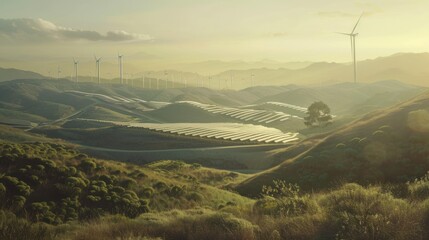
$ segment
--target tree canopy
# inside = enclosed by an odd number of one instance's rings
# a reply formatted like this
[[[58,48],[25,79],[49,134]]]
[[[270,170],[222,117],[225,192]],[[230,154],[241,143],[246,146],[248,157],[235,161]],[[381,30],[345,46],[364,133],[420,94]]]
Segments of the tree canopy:
[[[309,116],[304,117],[304,121],[305,125],[309,127],[314,125],[317,124],[317,126],[325,126],[330,123],[331,123],[332,117],[330,113],[330,109],[328,105],[321,101],[320,101],[312,103],[307,110],[307,115]]]

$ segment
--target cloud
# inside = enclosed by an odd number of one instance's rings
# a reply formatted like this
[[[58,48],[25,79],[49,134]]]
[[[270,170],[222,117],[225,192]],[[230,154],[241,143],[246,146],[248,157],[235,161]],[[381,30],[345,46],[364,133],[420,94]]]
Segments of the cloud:
[[[74,41],[78,40],[91,41],[108,41],[115,42],[138,41],[148,41],[153,39],[150,35],[130,33],[125,31],[108,31],[107,33],[103,34],[96,31],[85,30],[63,27],[43,19],[37,19],[22,18],[18,19],[0,19],[0,39],[6,39],[14,41],[31,42],[67,41]]]

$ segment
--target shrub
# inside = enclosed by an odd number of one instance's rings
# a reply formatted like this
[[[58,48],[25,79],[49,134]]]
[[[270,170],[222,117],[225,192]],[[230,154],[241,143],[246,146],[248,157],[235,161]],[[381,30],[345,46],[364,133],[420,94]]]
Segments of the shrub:
[[[416,179],[413,183],[409,183],[408,189],[409,187],[410,194],[413,199],[417,199],[422,200],[429,198],[429,174],[428,172],[425,176],[419,179]]]
[[[143,199],[144,198],[148,199],[152,197],[154,193],[154,189],[150,187],[146,187],[148,188],[144,188],[140,193],[140,195]]]
[[[92,173],[95,169],[97,166],[95,162],[89,159],[83,159],[78,166],[80,170],[81,170],[86,173]]]
[[[343,149],[347,146],[343,143],[338,143],[336,146],[337,149]]]
[[[381,130],[378,130],[372,133],[373,137],[378,138],[383,138],[385,136],[385,132]]]
[[[301,214],[306,213],[313,213],[318,211],[318,207],[315,201],[311,199],[309,195],[300,195],[300,191],[299,187],[295,184],[289,184],[284,181],[278,180],[273,180],[273,186],[263,186],[262,191],[263,198],[255,202],[253,209],[257,212],[262,214],[280,216],[292,216]]]
[[[34,224],[22,219],[18,219],[15,215],[9,212],[0,211],[0,239],[5,240],[29,240],[27,239],[36,240],[51,240],[55,239],[55,236],[49,232],[48,228],[40,224]]]
[[[118,217],[113,217],[105,218],[98,222],[87,226],[85,229],[81,229],[77,234],[75,239],[83,240],[114,239],[126,239],[130,236],[144,236],[148,238],[154,238],[159,237],[166,240],[185,239],[193,240],[208,239],[241,240],[251,240],[256,239],[256,234],[257,228],[252,224],[246,220],[235,217],[231,214],[225,213],[219,213],[204,209],[198,209],[196,210],[178,211],[178,210],[153,214],[149,213],[143,214],[135,220],[130,220]]]
[[[422,230],[417,228],[419,219],[414,218],[414,209],[409,206],[406,201],[393,198],[390,194],[384,193],[375,188],[366,189],[356,184],[347,184],[340,189],[327,194],[321,202],[321,205],[326,209],[331,227],[330,238],[345,239],[405,239],[418,239],[421,234]]]
[[[186,195],[186,199],[190,201],[199,202],[203,200],[204,200],[204,196],[201,194],[196,192],[192,192]]]

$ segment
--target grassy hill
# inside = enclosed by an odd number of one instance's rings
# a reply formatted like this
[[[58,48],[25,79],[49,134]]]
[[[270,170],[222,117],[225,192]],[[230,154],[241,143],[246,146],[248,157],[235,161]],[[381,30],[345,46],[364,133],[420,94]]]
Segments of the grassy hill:
[[[32,142],[36,141],[43,142],[51,142],[55,141],[55,140],[47,138],[41,135],[32,134],[22,130],[6,125],[1,125],[0,123],[0,142],[12,142],[16,143],[25,142]]]
[[[22,144],[0,143],[0,174],[0,235],[4,240],[21,239],[49,240],[54,239],[66,240],[147,239],[223,239],[227,240],[318,239],[393,239],[406,240],[411,239],[424,240],[429,236],[427,217],[429,213],[428,194],[429,176],[395,189],[386,185],[363,187],[356,184],[346,184],[327,192],[307,194],[301,192],[298,186],[279,181],[275,181],[261,189],[261,198],[253,200],[227,190],[231,185],[247,177],[241,174],[204,168],[197,164],[191,165],[176,161],[162,161],[143,166],[139,166],[91,158],[65,145],[40,143]]]
[[[305,107],[316,101],[322,101],[329,105],[334,113],[335,114],[348,114],[358,107],[357,105],[367,106],[369,111],[374,110],[378,107],[386,107],[405,100],[425,90],[424,88],[392,80],[367,84],[361,83],[356,84],[350,83],[343,83],[330,85],[323,87],[304,87],[292,89],[291,90],[274,95],[262,98],[257,103],[272,102],[281,102]],[[386,94],[390,100],[378,101],[376,97],[383,94]]]
[[[0,142],[0,238],[5,240],[28,239],[44,240],[167,239],[244,239],[248,240],[297,239],[396,239],[403,240],[414,239],[423,240],[429,237],[428,225],[429,207],[429,175],[419,174],[427,168],[429,121],[429,94],[423,94],[403,104],[369,115],[332,134],[308,140],[284,150],[277,150],[277,154],[291,159],[278,167],[255,177],[232,172],[205,168],[198,164],[188,164],[178,161],[160,161],[141,166],[93,158],[79,152],[68,144],[32,142],[28,143]],[[25,135],[24,141],[38,141],[19,129],[5,129],[0,131],[16,136]],[[352,183],[333,182],[322,178],[323,174],[341,179],[345,182],[378,183],[365,187]],[[237,183],[241,183],[238,190],[244,194],[258,196],[255,200],[234,193]],[[307,193],[308,183],[327,190]],[[278,180],[296,178],[301,186]],[[352,148],[359,147],[361,154],[350,155]],[[420,175],[418,179],[406,182],[412,174]],[[319,154],[330,154],[322,159]],[[320,157],[317,161],[308,155]],[[361,156],[371,157],[362,161]],[[300,168],[294,165],[303,163]],[[352,162],[348,156],[354,157]]]
[[[45,135],[51,138],[58,138],[88,146],[126,150],[153,150],[162,149],[185,148],[211,147],[216,146],[225,146],[237,144],[230,141],[210,139],[205,139],[189,136],[179,136],[172,134],[157,132],[141,128],[131,128],[118,126],[114,126],[107,124],[92,124],[85,121],[73,120],[65,124],[63,128],[42,128],[31,130],[33,132]]]
[[[8,81],[18,79],[41,79],[45,77],[35,72],[21,70],[12,68],[6,69],[4,68],[0,68],[0,82],[3,81]]]
[[[306,190],[312,189],[317,190],[335,186],[343,182],[357,182],[362,184],[381,183],[396,183],[409,181],[422,176],[429,170],[429,124],[429,93],[425,92],[417,97],[403,103],[387,109],[374,112],[352,123],[338,129],[332,133],[308,139],[295,147],[310,146],[303,153],[288,158],[293,148],[277,153],[277,157],[285,159],[282,164],[265,172],[259,174],[242,183],[237,187],[238,191],[244,194],[255,194],[259,188],[275,179],[283,179],[288,182],[297,183]]]

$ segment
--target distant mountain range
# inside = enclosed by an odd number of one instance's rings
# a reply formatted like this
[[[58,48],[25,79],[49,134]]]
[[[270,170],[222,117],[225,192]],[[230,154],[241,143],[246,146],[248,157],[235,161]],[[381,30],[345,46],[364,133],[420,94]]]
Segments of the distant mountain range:
[[[353,82],[353,69],[351,64],[319,62],[318,63],[302,62],[283,63],[265,60],[258,62],[233,61],[229,62],[221,61],[208,61],[192,63],[177,64],[166,70],[148,71],[150,70],[139,71],[141,68],[134,63],[127,63],[126,68],[129,72],[125,75],[125,79],[136,79],[138,84],[142,84],[143,76],[171,81],[176,83],[208,87],[216,89],[239,89],[259,85],[269,85],[274,86],[291,84],[321,86],[342,82]],[[391,56],[362,61],[358,62],[358,81],[367,83],[388,80],[398,80],[405,83],[423,86],[429,86],[429,53],[399,53]],[[42,78],[41,74],[13,69],[0,69],[0,81],[27,78]],[[102,81],[110,81],[105,79],[114,79],[117,83],[117,67],[115,63],[103,62]],[[93,68],[93,63],[87,62],[79,68],[88,70]],[[95,81],[95,78],[80,76],[81,81]],[[61,75],[70,78],[70,73],[65,69]]]
[[[298,69],[292,69],[282,68],[278,69],[258,68],[243,70],[230,70],[214,76],[214,78],[228,79],[232,78],[236,85],[243,86],[251,86],[253,73],[255,84],[274,85],[285,85],[290,83],[304,85],[309,84],[322,86],[323,85],[341,82],[353,82],[353,69],[351,64],[333,63],[319,62],[321,63],[314,63],[304,68]],[[386,80],[398,80],[410,84],[429,86],[429,53],[403,53],[385,57],[381,57],[376,59],[360,61],[358,64],[358,82],[372,82]]]
[[[293,69],[299,69],[304,68],[312,64],[312,62],[281,62],[270,60],[252,61],[254,62],[244,61],[229,61],[211,60],[209,61],[205,61],[190,63],[179,64],[171,66],[174,68],[181,71],[192,72],[196,72],[200,74],[209,75],[215,75],[222,72],[234,69],[235,70],[245,70],[255,68],[265,68],[276,69],[280,68]]]

